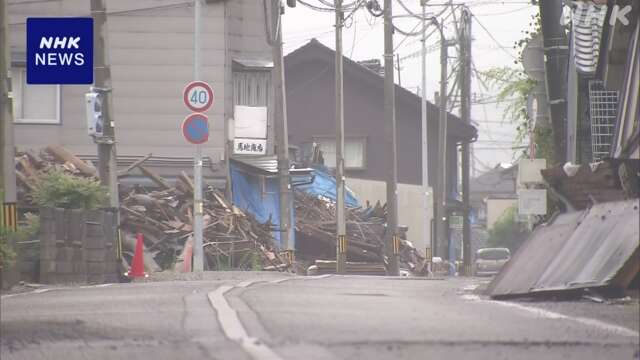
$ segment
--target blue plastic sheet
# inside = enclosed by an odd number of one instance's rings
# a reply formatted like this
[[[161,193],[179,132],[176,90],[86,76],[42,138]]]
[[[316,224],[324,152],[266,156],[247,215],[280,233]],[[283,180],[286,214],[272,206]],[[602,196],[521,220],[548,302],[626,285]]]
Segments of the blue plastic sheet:
[[[235,165],[231,163],[231,172],[233,201],[234,205],[246,212],[254,216],[257,221],[263,224],[269,222],[274,228],[273,234],[278,248],[282,249],[282,244],[278,228],[280,223],[279,206],[279,193],[278,180],[275,178],[264,178],[262,181],[259,175],[250,174],[241,170]],[[292,215],[291,224],[294,224],[294,207],[291,203]],[[290,246],[295,247],[295,233],[292,234],[294,243]],[[261,182],[264,181],[264,189]]]
[[[318,166],[314,166],[313,170],[314,180],[311,184],[297,186],[296,189],[311,195],[325,197],[335,202],[337,197],[336,192],[336,183],[335,178],[331,175],[326,167]],[[348,189],[345,193],[345,203],[347,207],[356,208],[360,206],[358,201],[354,194]]]

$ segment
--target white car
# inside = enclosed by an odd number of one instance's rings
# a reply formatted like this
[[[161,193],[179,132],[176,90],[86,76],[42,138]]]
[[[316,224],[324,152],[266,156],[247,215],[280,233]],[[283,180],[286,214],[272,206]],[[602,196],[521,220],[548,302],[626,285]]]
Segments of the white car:
[[[474,267],[474,272],[476,276],[488,276],[497,274],[509,260],[511,255],[509,249],[505,248],[484,248],[478,250],[476,253]]]

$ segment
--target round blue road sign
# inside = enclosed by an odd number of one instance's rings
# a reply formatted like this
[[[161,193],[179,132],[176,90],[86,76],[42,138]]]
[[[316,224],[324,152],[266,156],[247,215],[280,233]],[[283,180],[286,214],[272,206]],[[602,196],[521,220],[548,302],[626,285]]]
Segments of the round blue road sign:
[[[191,143],[196,144],[202,144],[208,141],[209,135],[209,128],[208,119],[207,115],[199,113],[193,113],[188,116],[182,123],[182,132],[185,139]]]

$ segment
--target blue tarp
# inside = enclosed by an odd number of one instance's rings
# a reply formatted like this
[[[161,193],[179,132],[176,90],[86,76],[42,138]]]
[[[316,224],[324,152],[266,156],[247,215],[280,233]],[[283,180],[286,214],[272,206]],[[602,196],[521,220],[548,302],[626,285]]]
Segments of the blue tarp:
[[[335,178],[331,175],[326,167],[320,166],[314,166],[313,171],[314,181],[310,184],[296,186],[296,189],[312,195],[325,197],[335,202],[337,197],[336,192],[336,183]],[[356,208],[360,206],[358,201],[354,194],[348,189],[345,193],[345,203],[347,207]]]
[[[278,248],[282,249],[282,244],[280,240],[280,232],[277,231],[280,223],[279,206],[279,190],[277,178],[264,178],[264,189],[261,180],[261,176],[250,174],[240,170],[237,166],[232,163],[231,168],[232,189],[234,205],[254,216],[258,222],[263,224],[269,221],[274,228],[273,234]],[[294,224],[294,208],[292,202],[291,207],[293,209],[292,214],[291,224]],[[295,247],[295,232],[293,235],[294,242],[290,247]]]
[[[274,228],[273,235],[276,241],[276,245],[281,249],[280,233],[277,229],[280,223],[279,206],[279,188],[278,179],[274,177],[264,177],[243,171],[236,165],[231,163],[231,173],[233,200],[234,205],[254,216],[257,221],[263,224],[269,222]],[[336,184],[335,180],[326,167],[318,166],[313,169],[312,176],[314,182],[308,183],[309,176],[293,177],[293,183],[296,189],[311,195],[325,197],[336,202]],[[348,188],[345,194],[345,205],[352,208],[359,207],[359,202]],[[292,216],[291,224],[295,224],[295,208],[291,199]],[[295,247],[295,232],[294,235],[294,243],[290,245]]]

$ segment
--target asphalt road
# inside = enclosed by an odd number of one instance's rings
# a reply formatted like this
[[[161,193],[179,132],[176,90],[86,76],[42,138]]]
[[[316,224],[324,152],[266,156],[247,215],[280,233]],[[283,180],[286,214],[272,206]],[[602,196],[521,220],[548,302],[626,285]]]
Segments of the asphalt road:
[[[35,292],[2,296],[1,300],[0,359],[258,359],[465,359],[640,359],[637,301],[612,305],[583,302],[547,303],[501,302],[491,301],[477,294],[476,288],[487,280],[469,279],[430,280],[407,278],[358,277],[293,277],[267,273],[207,273],[204,277],[186,280],[65,288],[41,289]]]

